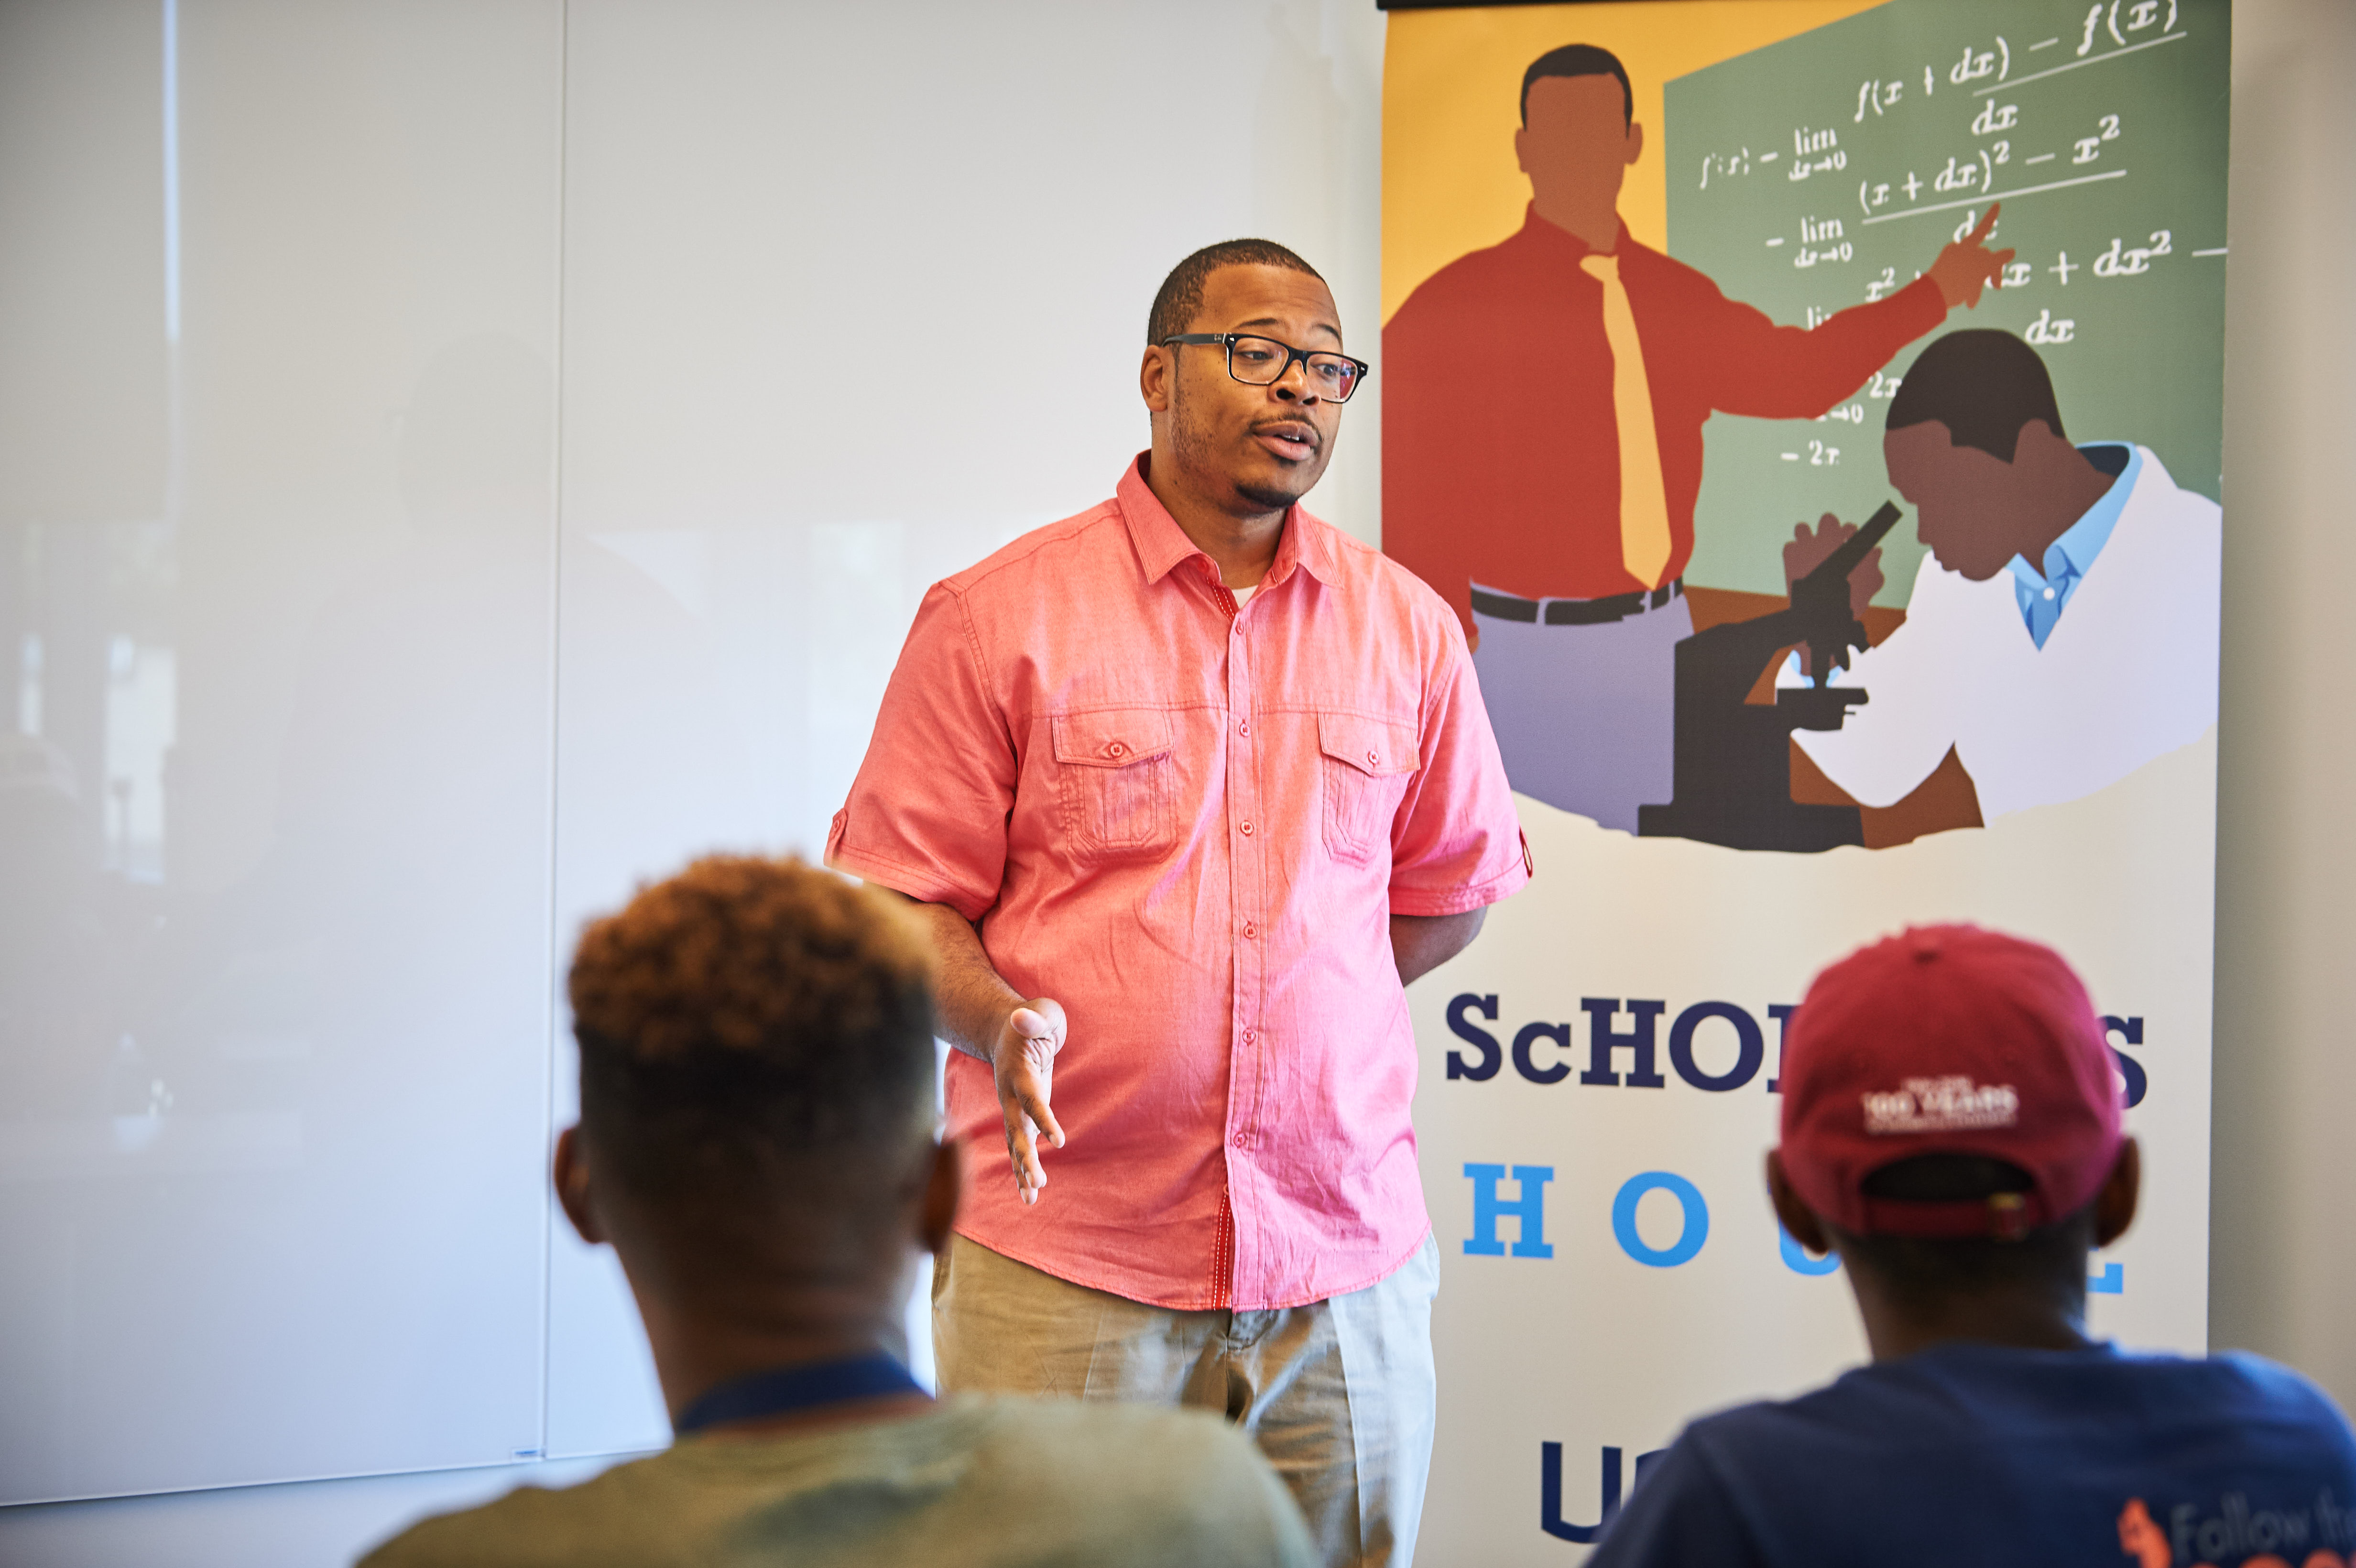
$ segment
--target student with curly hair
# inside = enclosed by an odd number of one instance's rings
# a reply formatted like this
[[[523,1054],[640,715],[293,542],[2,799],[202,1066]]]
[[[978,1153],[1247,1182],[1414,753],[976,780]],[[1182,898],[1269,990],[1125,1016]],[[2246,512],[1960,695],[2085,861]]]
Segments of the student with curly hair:
[[[797,861],[711,856],[585,931],[569,981],[582,1062],[582,1121],[559,1139],[553,1174],[563,1209],[585,1240],[616,1247],[643,1317],[678,1442],[565,1491],[525,1487],[487,1506],[424,1521],[375,1552],[363,1568],[471,1568],[475,1565],[767,1564],[1102,1563],[1301,1567],[1313,1561],[1305,1528],[1280,1483],[1245,1439],[1201,1413],[973,1396],[934,1401],[894,1355],[915,1252],[943,1247],[958,1200],[958,1162],[934,1137],[934,1022],[926,933],[882,895]]]

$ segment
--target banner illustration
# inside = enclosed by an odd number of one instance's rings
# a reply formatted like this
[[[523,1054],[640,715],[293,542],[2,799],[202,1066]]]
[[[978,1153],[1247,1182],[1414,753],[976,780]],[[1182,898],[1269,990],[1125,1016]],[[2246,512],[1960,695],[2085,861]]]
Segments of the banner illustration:
[[[2166,3],[2061,33],[2051,4],[1944,8],[1901,1],[1680,78],[1665,91],[1667,250],[1644,244],[1618,211],[1623,184],[1648,156],[1633,78],[1610,49],[1572,42],[1534,56],[1522,70],[1510,153],[1526,186],[1521,224],[1503,240],[1468,249],[1413,284],[1386,324],[1385,545],[1455,603],[1472,638],[1509,773],[1523,794],[1623,832],[1694,835],[1740,848],[1881,848],[1987,820],[1983,771],[2007,804],[2062,796],[2011,788],[2023,743],[1962,725],[1928,766],[1858,764],[1894,745],[1799,741],[1788,771],[1731,738],[1758,728],[1709,682],[1688,682],[1704,711],[1680,717],[1675,647],[1697,630],[1763,614],[1890,491],[1877,447],[1909,362],[1935,336],[2003,330],[2042,357],[2080,428],[2143,443],[2197,495],[2215,499],[2222,367],[2223,156],[2222,127],[2173,107],[2223,94],[2222,44],[2201,48]],[[1850,571],[1868,645],[1879,645],[1910,612],[1929,539],[1909,526]],[[1676,792],[1679,733],[1689,736],[1688,778],[1733,752],[1758,764],[1739,802],[1722,779],[1707,809]],[[1854,675],[1850,699],[1784,713],[1786,733],[1832,736],[1862,720],[1870,699]],[[2213,719],[2213,682],[2181,693],[2175,721],[2145,726],[2182,744]],[[1741,687],[1745,705],[1774,708],[1801,685],[1845,681],[1829,671]],[[2084,568],[2059,584],[2022,555],[2021,591],[2068,608]],[[2053,629],[2023,610],[2025,631],[2041,654]],[[1976,448],[2008,464],[2009,429]],[[1839,754],[1863,794],[1823,765]],[[2085,115],[2086,91],[2111,110]]]
[[[1765,1201],[1759,1161],[1774,1139],[1783,1030],[1811,973],[1852,947],[1911,923],[1967,920],[2051,943],[2088,978],[2150,1179],[2143,1217],[2092,1268],[2093,1326],[2134,1346],[2204,1346],[2229,5],[2223,0],[1744,0],[1392,11],[1385,100],[1384,547],[1454,605],[1466,629],[1538,875],[1469,952],[1411,995],[1422,1061],[1415,1118],[1444,1275],[1434,1318],[1442,1403],[1421,1557],[1436,1563],[1575,1563],[1687,1420],[1733,1403],[1808,1388],[1864,1356],[1838,1267],[1784,1235]]]

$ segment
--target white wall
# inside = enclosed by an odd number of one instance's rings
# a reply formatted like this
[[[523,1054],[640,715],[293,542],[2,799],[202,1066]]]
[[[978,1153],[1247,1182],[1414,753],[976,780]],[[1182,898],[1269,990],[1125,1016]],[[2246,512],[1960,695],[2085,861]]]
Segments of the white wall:
[[[2351,729],[2351,615],[2344,590],[2356,577],[2356,307],[2350,259],[2356,251],[2356,186],[2347,158],[2356,141],[2356,8],[2340,0],[2238,0],[2236,9],[2226,378],[2224,664],[2222,693],[2211,1307],[2211,1341],[2274,1353],[2319,1379],[2346,1408],[2356,1409],[2356,1175],[2347,1108],[2356,1104],[2356,955],[2355,730]]]
[[[237,969],[208,1044],[172,1061],[197,1102],[305,1117],[300,1157],[345,1170],[271,1226],[268,1171],[134,1182],[21,1171],[26,1095],[60,1093],[98,1136],[136,1141],[155,1073],[110,1054],[61,1090],[1,1054],[0,1205],[12,1266],[0,1275],[0,1431],[35,1454],[71,1422],[47,1351],[128,1359],[163,1380],[110,1407],[118,1431],[277,1429],[312,1440],[317,1403],[262,1404],[267,1357],[203,1388],[175,1312],[120,1319],[125,1267],[177,1255],[164,1303],[232,1258],[218,1303],[303,1301],[316,1275],[348,1283],[262,1343],[313,1360],[337,1398],[373,1349],[336,1339],[374,1258],[446,1271],[453,1242],[480,1249],[408,1347],[424,1369],[549,1370],[541,1445],[584,1455],[650,1431],[645,1371],[605,1264],[555,1236],[545,1317],[491,1330],[469,1320],[478,1270],[525,1269],[501,1300],[539,1289],[541,1147],[566,1093],[552,986],[504,1001],[507,973],[550,977],[581,913],[704,843],[815,844],[921,585],[1012,532],[1099,497],[1143,433],[1130,382],[1147,296],[1168,261],[1204,239],[1269,231],[1329,271],[1355,346],[1375,343],[1380,20],[1365,0],[789,8],[758,4],[206,5],[183,20],[181,380],[165,333],[163,173],[157,4],[0,4],[0,346],[48,378],[0,375],[0,732],[24,719],[25,633],[46,628],[43,739],[133,793],[76,790],[75,841],[115,876],[75,884],[104,930],[242,885],[285,832],[307,753],[386,790],[519,814],[466,859],[370,839],[407,908],[460,921],[491,962],[477,975],[412,922],[329,936],[352,955],[406,976],[398,1051],[332,1024],[365,989],[305,1001],[303,958]],[[2244,0],[2238,8],[2227,462],[2232,477],[2220,893],[2213,1331],[2286,1357],[2356,1403],[2347,1150],[2350,863],[2340,604],[2356,400],[2347,296],[2356,18],[2340,0]],[[585,1461],[0,1509],[0,1561],[28,1563],[330,1563],[416,1511],[466,1502],[526,1474],[571,1479]],[[434,354],[491,331],[543,357],[562,397],[553,518],[511,490],[459,532],[514,547],[440,546],[400,484],[402,421]],[[503,636],[541,637],[559,720],[533,755],[469,746],[506,697],[447,680]],[[1372,401],[1316,501],[1363,535],[1376,530]],[[528,1091],[521,1143],[469,1169],[462,1122]],[[420,1236],[437,1182],[521,1208]],[[528,926],[471,891],[484,859],[538,890]],[[402,657],[336,666],[304,651],[369,632],[400,636]],[[402,1097],[489,1064],[523,1080],[420,1107]],[[304,670],[347,668],[365,701],[305,696]],[[60,1294],[59,1264],[136,1242]],[[961,380],[948,394],[905,390],[916,362]],[[159,715],[153,649],[171,654],[176,702]],[[144,817],[137,793],[169,777],[170,811]],[[325,1237],[316,1256],[260,1262],[303,1235]],[[536,439],[510,419],[493,470]],[[385,744],[387,704],[425,727]],[[366,1141],[393,1122],[426,1131],[393,1147]],[[377,1163],[331,1157],[354,1136]],[[1038,351],[999,331],[1046,329]]]

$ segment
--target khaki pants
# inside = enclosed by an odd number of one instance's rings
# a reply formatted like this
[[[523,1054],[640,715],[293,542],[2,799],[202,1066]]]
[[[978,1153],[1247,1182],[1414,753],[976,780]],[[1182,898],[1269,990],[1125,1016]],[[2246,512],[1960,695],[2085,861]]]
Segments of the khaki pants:
[[[1336,1568],[1409,1568],[1433,1443],[1436,1385],[1429,1320],[1438,1279],[1438,1252],[1431,1238],[1389,1277],[1359,1291],[1290,1309],[1181,1311],[1157,1307],[1062,1280],[956,1235],[936,1268],[933,1294],[937,1364],[944,1392],[987,1392],[1186,1406],[1220,1412],[1253,1437],[1297,1500],[1328,1563]]]

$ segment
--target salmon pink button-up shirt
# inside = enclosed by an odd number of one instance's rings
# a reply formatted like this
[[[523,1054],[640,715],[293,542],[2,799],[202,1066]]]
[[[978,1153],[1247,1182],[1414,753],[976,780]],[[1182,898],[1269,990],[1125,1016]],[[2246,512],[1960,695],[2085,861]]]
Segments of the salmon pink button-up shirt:
[[[1017,992],[1058,999],[1069,1021],[1052,1090],[1068,1147],[1042,1149],[1051,1180],[1035,1208],[1016,1199],[991,1068],[962,1052],[949,1058],[946,1094],[967,1178],[958,1231],[982,1245],[1068,1280],[1165,1307],[1296,1307],[1376,1283],[1409,1257],[1428,1232],[1409,1114],[1418,1061],[1387,917],[1465,912],[1511,894],[1529,874],[1514,807],[1457,618],[1413,575],[1296,506],[1265,581],[1242,607],[1146,485],[1140,459],[1108,503],[1030,534],[927,592],[890,682],[868,752],[828,841],[830,864],[976,921],[984,951]]]

